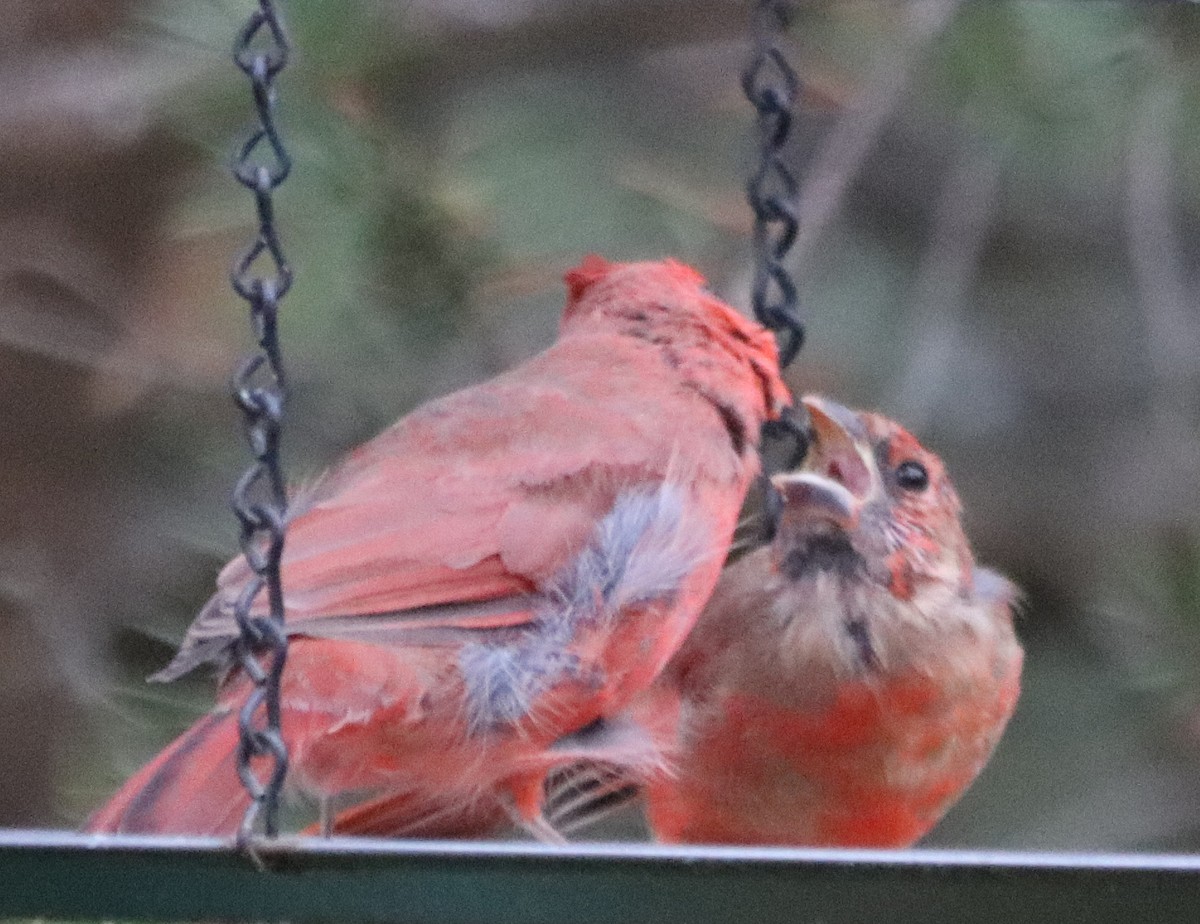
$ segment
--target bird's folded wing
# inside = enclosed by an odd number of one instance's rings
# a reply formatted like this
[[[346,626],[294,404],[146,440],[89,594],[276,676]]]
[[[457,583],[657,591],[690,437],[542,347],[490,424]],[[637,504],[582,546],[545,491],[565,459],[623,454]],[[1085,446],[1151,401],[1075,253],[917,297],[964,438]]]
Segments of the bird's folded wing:
[[[535,595],[527,594],[473,602],[441,604],[390,613],[319,617],[299,621],[288,626],[288,634],[312,638],[326,638],[389,646],[406,645],[444,645],[478,641],[481,635],[491,635],[506,628],[513,628],[528,624],[537,599]]]
[[[654,477],[666,464],[654,436],[623,415],[572,397],[570,383],[523,382],[518,377],[456,394],[426,406],[364,446],[294,500],[281,564],[288,633],[420,644],[447,632],[511,629],[533,619],[524,599],[581,549],[620,489]],[[238,556],[220,574],[217,593],[196,618],[177,657],[158,679],[172,679],[202,662],[220,657],[238,633],[232,609],[252,574],[244,558]],[[260,593],[251,612],[266,614],[266,594]],[[352,619],[371,617],[361,630],[350,629]]]

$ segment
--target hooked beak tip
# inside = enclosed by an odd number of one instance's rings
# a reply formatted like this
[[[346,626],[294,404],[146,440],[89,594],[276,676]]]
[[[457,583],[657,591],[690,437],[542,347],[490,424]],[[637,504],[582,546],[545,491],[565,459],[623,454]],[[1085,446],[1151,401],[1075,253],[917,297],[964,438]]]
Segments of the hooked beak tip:
[[[834,401],[817,395],[805,395],[800,401],[806,410],[818,438],[832,436],[855,439],[864,436],[861,421],[853,411]]]
[[[845,488],[860,504],[871,490],[872,478],[870,466],[865,456],[867,452],[868,436],[864,422],[858,414],[831,400],[813,395],[802,397],[802,403],[808,413],[812,437],[803,469],[832,481]]]

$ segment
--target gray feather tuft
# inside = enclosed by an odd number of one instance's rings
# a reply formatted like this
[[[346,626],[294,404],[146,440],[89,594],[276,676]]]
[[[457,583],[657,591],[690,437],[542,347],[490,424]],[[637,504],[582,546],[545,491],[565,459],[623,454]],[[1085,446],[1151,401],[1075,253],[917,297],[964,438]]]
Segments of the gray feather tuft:
[[[974,596],[978,601],[994,604],[999,604],[1017,609],[1022,601],[1022,594],[1019,588],[1007,578],[999,573],[989,568],[977,566],[973,569],[972,577]]]
[[[678,487],[666,483],[655,491],[628,491],[619,495],[612,508],[597,526],[591,541],[547,588],[549,594],[562,601],[559,617],[573,623],[580,618],[609,620],[617,617],[624,608],[672,598],[680,589],[686,577],[702,563],[707,553],[705,535],[686,528],[683,501]]]
[[[505,642],[482,642],[465,646],[458,658],[467,690],[469,728],[477,730],[514,723],[528,717],[538,696],[556,683],[580,671],[580,664],[566,650],[580,628],[602,627],[618,619],[627,608],[671,599],[680,591],[684,581],[709,555],[703,531],[689,529],[680,488],[666,483],[655,490],[636,489],[620,493],[608,514],[598,523],[588,544],[542,589],[535,604],[536,620],[519,638]]]

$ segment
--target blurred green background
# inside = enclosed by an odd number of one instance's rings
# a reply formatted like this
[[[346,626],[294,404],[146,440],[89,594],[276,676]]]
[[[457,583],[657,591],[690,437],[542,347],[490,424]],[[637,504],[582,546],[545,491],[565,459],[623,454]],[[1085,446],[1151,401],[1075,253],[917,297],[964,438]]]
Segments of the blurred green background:
[[[1029,593],[1020,629],[1029,649],[1025,697],[992,765],[928,843],[1063,849],[1200,849],[1200,220],[1200,10],[1191,4],[1091,1],[799,2],[790,52],[806,84],[795,133],[802,230],[795,254],[811,335],[790,382],[901,418],[944,456],[961,489],[979,558],[1012,574]],[[249,93],[227,54],[251,0],[0,0],[0,413],[0,824],[73,826],[211,700],[209,678],[150,688],[140,678],[163,664],[236,544],[226,494],[247,459],[226,387],[231,367],[248,348],[244,311],[225,283],[230,256],[249,239],[252,201],[225,173],[234,143],[250,123]],[[698,265],[735,304],[747,304],[749,219],[740,188],[751,157],[750,110],[738,91],[750,3],[713,0],[288,0],[297,58],[281,79],[281,120],[297,169],[279,197],[279,222],[298,277],[281,323],[295,392],[286,433],[286,465],[295,479],[312,473],[419,402],[508,367],[551,341],[562,300],[561,272],[590,250],[623,259],[673,255]]]

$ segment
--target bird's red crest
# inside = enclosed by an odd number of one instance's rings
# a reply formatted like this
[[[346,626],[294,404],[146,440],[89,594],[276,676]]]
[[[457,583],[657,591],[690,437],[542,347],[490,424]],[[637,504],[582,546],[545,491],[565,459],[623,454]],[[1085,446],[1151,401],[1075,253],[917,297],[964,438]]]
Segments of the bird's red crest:
[[[628,265],[610,261],[596,254],[588,254],[580,264],[565,273],[564,278],[569,294],[569,306],[578,302],[593,285],[610,275],[613,271]],[[667,277],[673,281],[699,288],[707,284],[705,277],[692,267],[673,259],[667,258],[659,262],[657,268]]]
[[[565,273],[564,280],[568,288],[569,295],[568,306],[575,305],[583,296],[594,284],[608,275],[617,265],[596,254],[588,254],[580,264]]]

